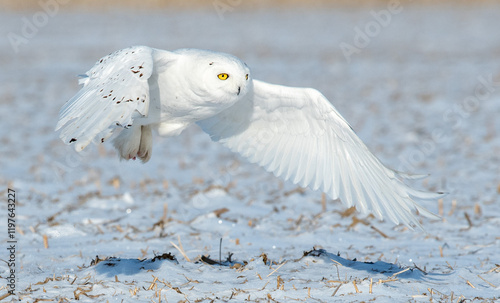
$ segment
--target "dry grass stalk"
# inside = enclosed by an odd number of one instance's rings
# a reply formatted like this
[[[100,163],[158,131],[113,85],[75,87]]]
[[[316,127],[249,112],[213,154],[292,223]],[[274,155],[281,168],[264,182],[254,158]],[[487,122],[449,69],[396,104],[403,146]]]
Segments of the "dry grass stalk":
[[[91,273],[87,274],[87,276],[83,277],[82,280],[83,282],[79,284],[85,285],[91,283],[89,282],[92,278],[91,274],[89,274]],[[97,258],[98,260],[98,257]]]
[[[331,259],[329,259],[336,264],[333,264],[336,266],[338,279],[340,280],[339,267],[338,269],[339,265],[342,266],[342,263],[341,265],[338,261]]]
[[[425,295],[412,295],[412,298],[426,298],[429,296]]]
[[[115,177],[109,181],[109,184],[113,186],[115,189],[119,189],[120,187],[121,182],[120,181],[119,177]]]
[[[352,223],[347,227],[350,229],[354,228],[358,223],[362,223],[363,225],[368,226],[369,224],[366,220],[357,218],[357,216],[353,216],[352,219]]]
[[[409,270],[410,270],[410,268],[406,268],[392,275],[391,278],[396,277],[396,276],[405,272]]]
[[[349,208],[342,212],[340,212],[336,211],[341,215],[342,218],[348,217],[352,215],[356,212],[356,208],[353,206]]]
[[[342,285],[342,284],[343,283],[339,284],[331,296],[334,297],[332,296],[336,296],[335,295],[338,291]]]
[[[443,257],[444,257],[443,253],[443,249],[442,246],[439,246],[440,256]]]
[[[138,291],[140,290],[136,287],[133,288],[135,289],[129,289],[129,291],[131,295],[132,296],[136,296]]]
[[[495,267],[488,271],[487,273],[495,272],[499,273],[500,271],[500,266],[499,264],[495,264]]]
[[[164,203],[163,208],[163,212],[161,220],[164,222],[167,222],[168,208],[168,204],[166,203]]]
[[[414,263],[413,263],[415,268],[424,273],[427,274],[426,269],[425,271],[426,267],[424,265],[424,269],[422,269],[419,267]]]
[[[483,276],[477,275],[478,277],[487,283],[494,288],[498,287],[496,286],[482,277]]]
[[[24,231],[18,226],[16,226],[16,232],[23,236],[25,235]]]
[[[392,239],[394,238],[387,235],[380,230],[374,226],[372,224],[371,228],[377,232],[383,237],[388,239]]]
[[[83,295],[89,298],[94,299],[92,298],[97,298],[104,295],[105,294],[93,295],[87,293],[94,291],[93,290],[93,285],[92,285],[85,288],[82,286],[83,287],[78,287],[74,292],[74,296],[76,300],[80,300],[80,296]]]
[[[455,199],[453,200],[452,201],[452,206],[448,214],[448,216],[451,216],[454,212],[456,208],[457,202]]]
[[[144,259],[146,257],[149,246],[148,246],[144,249],[140,249],[140,250],[142,254],[141,258],[138,259]]]
[[[474,212],[476,215],[480,216],[482,215],[482,211],[480,206],[479,203],[476,202],[474,208]]]
[[[385,280],[379,279],[378,284],[380,284],[390,282],[398,281],[398,279],[396,278],[389,278]]]
[[[442,297],[446,297],[448,296],[432,288],[427,288],[431,295],[436,294],[438,294],[442,296]]]
[[[284,265],[288,262],[286,261],[284,262],[275,269],[270,273],[266,276],[268,277],[271,276],[273,274],[277,271]]]
[[[123,233],[124,231],[119,224],[118,224],[114,226],[115,228],[118,232]]]
[[[326,194],[324,193],[322,193],[321,203],[322,207],[322,212],[326,212],[327,211],[326,206]]]
[[[48,239],[48,237],[45,233],[43,236],[43,240],[44,248],[47,249],[49,248]]]
[[[468,229],[469,228],[470,229],[473,225],[471,220],[470,217],[467,212],[464,212],[464,215],[469,225]]]
[[[444,199],[439,199],[438,202],[438,212],[439,216],[441,216],[442,217],[444,213],[443,200]]]
[[[370,278],[369,291],[370,294],[372,294],[372,288],[373,282],[373,278]]]
[[[277,289],[280,290],[284,290],[284,280],[282,279],[280,275],[278,275],[277,278]]]
[[[157,279],[157,282],[159,282],[163,284],[170,289],[176,291],[176,292],[185,296],[185,294],[181,291],[179,287],[174,287],[169,283],[164,280]],[[156,291],[156,295],[158,295],[158,291]],[[186,301],[181,301],[184,302],[188,302]]]
[[[296,193],[303,194],[306,190],[306,189],[299,187],[298,187],[294,189],[286,192],[283,194],[286,198],[287,197],[291,195]]]
[[[36,303],[41,302],[54,302],[53,299],[46,299],[37,298],[32,302]],[[65,297],[66,302],[68,302],[70,301],[66,298]],[[58,302],[63,302],[61,298]]]
[[[358,288],[356,282],[356,280],[353,280],[353,283],[356,293],[361,293]]]
[[[296,228],[300,228],[300,225],[304,217],[303,213],[302,215],[301,213],[299,217],[296,221],[295,219],[295,225],[298,227]]]
[[[178,236],[178,239],[179,245],[178,247],[175,243],[171,242],[170,242],[183,256],[188,262],[192,262],[188,256],[186,254],[182,246],[181,239],[180,241],[180,236]]]
[[[183,286],[188,285],[190,283],[194,283],[198,284],[201,283],[197,280],[192,279],[183,274],[183,275],[188,282],[182,285]]]
[[[331,259],[329,259],[333,262],[337,264],[336,265],[340,266],[344,266],[342,264],[335,260]]]
[[[467,280],[464,278],[460,276],[459,277],[466,281],[466,285],[467,284],[473,288],[477,288],[468,280]]]
[[[229,209],[227,208],[223,208],[215,210],[212,212],[217,216],[215,217],[220,218],[221,215],[229,211]]]
[[[153,289],[154,287],[156,290],[157,286],[157,283],[156,283],[158,280],[158,278],[153,275],[154,279],[150,285],[147,289],[148,291]]]
[[[161,303],[161,293],[162,289],[159,289],[157,293],[158,297],[158,302]]]
[[[95,225],[95,227],[96,227],[99,234],[104,234],[104,232],[100,227],[99,225]]]

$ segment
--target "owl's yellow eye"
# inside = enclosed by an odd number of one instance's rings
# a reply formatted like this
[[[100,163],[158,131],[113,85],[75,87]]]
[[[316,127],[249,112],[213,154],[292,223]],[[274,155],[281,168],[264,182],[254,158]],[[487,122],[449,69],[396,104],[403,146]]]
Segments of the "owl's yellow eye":
[[[218,78],[221,80],[227,80],[229,77],[230,76],[226,73],[220,73],[222,74],[218,74]]]

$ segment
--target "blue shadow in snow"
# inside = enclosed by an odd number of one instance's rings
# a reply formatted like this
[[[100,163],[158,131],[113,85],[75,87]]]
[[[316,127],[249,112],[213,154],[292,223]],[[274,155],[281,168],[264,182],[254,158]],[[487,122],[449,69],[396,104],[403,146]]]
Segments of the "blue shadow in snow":
[[[355,270],[364,271],[371,273],[375,273],[382,274],[388,277],[394,276],[401,279],[426,280],[440,281],[439,276],[447,276],[444,274],[426,273],[416,267],[401,267],[395,264],[382,261],[372,262],[364,262],[353,260],[349,260],[341,257],[336,254],[330,253],[323,249],[314,249],[304,253],[304,257],[315,257],[320,258],[325,261],[325,263],[338,264]]]
[[[116,275],[133,275],[138,273],[142,271],[155,270],[159,269],[163,262],[173,262],[178,265],[177,259],[171,253],[167,253],[160,255],[156,256],[150,259],[126,259],[114,257],[110,257],[103,260],[96,259],[91,262],[96,263],[95,268],[96,272],[107,276],[112,277]]]

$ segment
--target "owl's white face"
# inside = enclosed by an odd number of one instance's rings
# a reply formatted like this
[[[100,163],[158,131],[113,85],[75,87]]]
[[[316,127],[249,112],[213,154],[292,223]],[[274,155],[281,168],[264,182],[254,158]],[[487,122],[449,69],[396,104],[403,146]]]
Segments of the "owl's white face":
[[[224,109],[234,104],[248,92],[251,87],[251,77],[249,68],[239,59],[231,55],[209,51],[192,50],[187,49],[178,51],[184,55],[187,60],[184,61],[186,65],[184,70],[190,70],[189,76],[191,91],[198,96],[203,105],[209,106],[213,105]]]

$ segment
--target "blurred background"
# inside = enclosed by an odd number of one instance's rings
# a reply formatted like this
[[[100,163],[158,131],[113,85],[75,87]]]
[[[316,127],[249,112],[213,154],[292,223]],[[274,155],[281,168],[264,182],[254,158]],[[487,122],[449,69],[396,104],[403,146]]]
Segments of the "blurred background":
[[[0,112],[2,122],[9,130],[20,121],[38,126],[19,129],[21,140],[14,140],[10,132],[3,132],[1,150],[6,157],[21,158],[24,153],[10,153],[11,149],[46,151],[63,146],[52,131],[59,107],[78,90],[76,75],[84,73],[101,57],[115,50],[134,45],[143,45],[170,50],[188,47],[216,50],[233,54],[241,58],[251,67],[254,78],[285,85],[313,87],[322,91],[352,125],[369,147],[390,166],[404,170],[433,173],[435,184],[461,188],[444,181],[446,175],[439,167],[459,164],[461,174],[467,175],[475,165],[464,165],[464,156],[478,153],[495,138],[499,127],[497,116],[500,41],[494,31],[499,25],[498,15],[499,3],[495,1],[241,1],[234,0],[192,1],[74,1],[67,0],[15,1],[2,0],[0,37],[2,72],[0,76],[1,106],[11,109]],[[498,161],[493,147],[486,148],[484,156],[473,158]],[[455,160],[464,144],[476,147]],[[472,100],[478,89],[482,97]],[[28,154],[25,163],[31,163],[33,157]],[[36,141],[25,140],[34,136]]]

